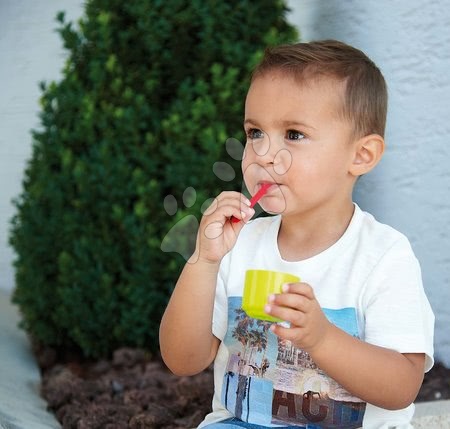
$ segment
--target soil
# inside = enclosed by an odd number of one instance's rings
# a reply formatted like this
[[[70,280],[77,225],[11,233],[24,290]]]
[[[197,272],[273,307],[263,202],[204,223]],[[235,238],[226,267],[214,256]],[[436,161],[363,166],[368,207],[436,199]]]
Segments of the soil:
[[[117,349],[110,360],[89,361],[73,354],[60,357],[54,349],[35,347],[35,353],[42,375],[41,394],[64,429],[151,429],[155,428],[174,429],[184,429],[196,427],[210,410],[213,390],[213,376],[212,367],[193,377],[178,377],[173,375],[166,369],[159,356],[150,356],[145,350],[125,348]],[[450,369],[436,363],[432,370],[426,374],[423,384],[416,401],[430,401],[442,399],[450,399]]]

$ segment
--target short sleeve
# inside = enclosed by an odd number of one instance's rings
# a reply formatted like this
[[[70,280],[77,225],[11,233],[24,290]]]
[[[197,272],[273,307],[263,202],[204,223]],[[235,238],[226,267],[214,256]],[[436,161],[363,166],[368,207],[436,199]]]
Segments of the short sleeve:
[[[230,261],[229,253],[223,259],[221,263],[217,279],[216,290],[214,305],[212,327],[212,332],[219,340],[223,341],[227,331],[228,317],[228,301],[226,289],[226,286]]]
[[[423,288],[420,265],[412,250],[408,240],[403,235],[383,256],[371,274],[367,284],[365,300],[365,341],[372,344],[395,350],[401,353],[426,353],[425,372],[433,367],[433,349],[434,315]]]

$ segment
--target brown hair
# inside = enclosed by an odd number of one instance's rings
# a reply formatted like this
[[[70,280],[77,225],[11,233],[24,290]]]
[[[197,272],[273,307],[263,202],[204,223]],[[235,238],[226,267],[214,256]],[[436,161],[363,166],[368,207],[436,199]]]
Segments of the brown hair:
[[[353,123],[355,137],[360,137],[374,133],[384,136],[387,110],[387,89],[383,75],[376,65],[361,51],[344,43],[334,40],[325,40],[306,43],[298,43],[267,48],[261,62],[256,67],[252,75],[252,80],[270,71],[277,70],[291,74],[294,78],[302,80],[323,76],[345,81],[345,94],[341,113],[343,117]]]

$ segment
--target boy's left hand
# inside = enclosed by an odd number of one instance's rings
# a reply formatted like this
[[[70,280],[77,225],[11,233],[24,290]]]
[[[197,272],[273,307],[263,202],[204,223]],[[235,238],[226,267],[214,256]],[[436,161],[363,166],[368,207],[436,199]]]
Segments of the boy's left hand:
[[[264,309],[268,314],[290,323],[289,329],[278,324],[273,324],[270,329],[282,339],[291,341],[294,346],[303,350],[311,354],[325,339],[329,331],[331,324],[326,317],[315,297],[312,287],[306,283],[301,282],[288,284],[283,286],[283,293],[270,296],[268,304]]]

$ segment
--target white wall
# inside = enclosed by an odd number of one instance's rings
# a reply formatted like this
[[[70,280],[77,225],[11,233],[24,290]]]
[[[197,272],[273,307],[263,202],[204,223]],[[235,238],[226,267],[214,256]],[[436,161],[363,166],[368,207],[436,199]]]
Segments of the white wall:
[[[450,9],[448,0],[436,0],[432,2],[424,0],[394,1],[390,0],[290,0],[291,21],[298,25],[303,41],[328,38],[334,38],[356,46],[366,52],[380,67],[388,83],[390,99],[386,139],[387,149],[383,160],[376,170],[360,181],[355,193],[355,199],[363,208],[373,213],[380,221],[390,224],[407,235],[421,263],[425,288],[436,315],[436,331],[435,336],[436,358],[450,367],[450,247],[449,238],[450,216],[450,47]]]
[[[40,1],[26,0],[0,0],[0,289],[9,290],[13,289],[14,279],[12,265],[13,253],[8,244],[9,222],[14,212],[11,200],[17,197],[21,191],[21,183],[26,160],[31,156],[31,137],[30,130],[38,125],[39,98],[41,94],[38,84],[42,80],[49,81],[58,79],[64,62],[64,53],[60,36],[54,30],[58,25],[54,19],[58,11],[65,10],[68,19],[77,20],[82,12],[82,0],[44,0]]]
[[[299,26],[304,41],[329,37],[343,40],[364,50],[380,67],[384,73],[390,89],[390,105],[387,136],[388,151],[377,170],[361,181],[356,193],[356,199],[364,209],[370,211],[379,219],[394,226],[408,236],[422,264],[425,287],[437,317],[436,328],[436,344],[437,358],[450,366],[450,247],[449,243],[450,195],[450,169],[447,165],[450,155],[450,145],[447,141],[450,135],[450,11],[447,0],[437,0],[430,2],[423,0],[398,1],[384,0],[289,0],[292,10],[291,21]],[[59,10],[66,10],[68,18],[75,20],[82,14],[82,0],[0,0],[0,289],[9,290],[13,289],[12,251],[7,244],[9,221],[14,211],[10,200],[19,194],[26,159],[30,156],[31,143],[30,130],[38,125],[39,81],[58,79],[64,58],[60,37],[53,31],[57,26],[54,17]]]

